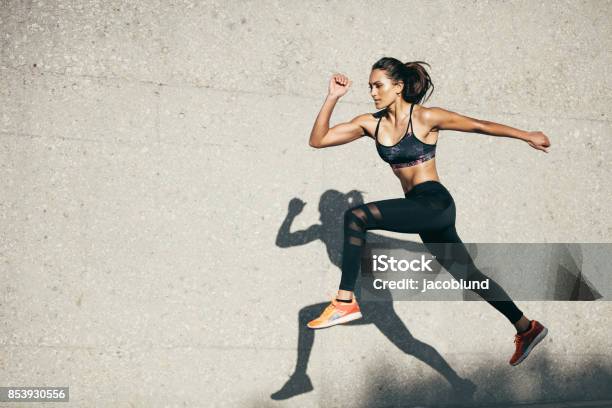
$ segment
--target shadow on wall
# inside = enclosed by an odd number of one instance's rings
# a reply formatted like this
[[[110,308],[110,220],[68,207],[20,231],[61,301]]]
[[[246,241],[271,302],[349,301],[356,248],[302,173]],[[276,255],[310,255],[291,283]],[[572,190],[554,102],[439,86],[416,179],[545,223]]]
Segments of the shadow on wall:
[[[321,197],[319,204],[320,220],[321,224],[315,224],[302,231],[290,232],[291,225],[296,216],[301,212],[305,204],[302,200],[295,198],[290,201],[288,215],[282,224],[277,236],[276,244],[283,248],[302,245],[318,240],[324,242],[330,261],[340,269],[343,240],[342,232],[345,211],[364,203],[360,191],[354,190],[345,195],[335,190],[328,190]],[[395,345],[407,354],[412,355],[431,367],[445,378],[459,397],[470,399],[476,388],[471,381],[459,377],[455,371],[433,347],[414,338],[394,310],[391,294],[387,291],[382,297],[390,301],[360,302],[361,310],[364,318],[345,324],[352,326],[373,324]],[[314,390],[311,380],[307,373],[307,367],[316,332],[305,325],[318,316],[329,302],[305,306],[299,312],[297,321],[298,335],[298,352],[295,370],[286,383],[269,397],[275,400],[284,400]],[[367,232],[367,241],[384,244],[388,248],[404,248],[415,250],[419,247],[417,243],[389,238],[371,232]],[[358,279],[355,294],[356,298],[360,298],[360,283]],[[440,273],[440,266],[436,265],[436,272]]]
[[[378,384],[371,391],[371,405],[362,405],[367,406],[394,403],[389,401],[426,401],[437,404],[451,401],[455,404],[460,402],[467,403],[473,400],[477,387],[471,380],[460,377],[435,348],[415,338],[395,312],[391,294],[387,291],[382,297],[389,301],[364,302],[359,302],[364,318],[345,324],[352,326],[374,324],[387,339],[406,354],[413,356],[429,366],[443,377],[451,387],[450,391],[441,392],[449,388],[441,381],[428,380],[407,390],[405,384],[398,383],[396,389],[392,378],[375,382],[392,388],[385,391],[377,391]],[[304,245],[319,240],[324,243],[330,261],[340,269],[342,258],[344,213],[348,210],[362,204],[363,200],[361,192],[354,190],[346,194],[333,190],[327,190],[321,197],[319,204],[320,224],[314,224],[304,230],[290,232],[291,225],[306,205],[301,199],[293,198],[289,204],[288,213],[277,234],[276,245],[282,248]],[[269,396],[275,400],[285,400],[313,390],[313,384],[307,373],[307,367],[316,332],[306,327],[307,322],[317,317],[327,305],[327,301],[305,306],[299,312],[297,320],[298,338],[296,366],[294,372],[281,388]],[[411,251],[417,251],[420,247],[420,243],[390,238],[367,231],[367,242],[381,244],[388,248],[401,248]],[[498,373],[488,373],[482,383],[489,385]],[[566,286],[565,281],[575,291],[575,280],[565,277],[562,286]],[[360,283],[358,280],[355,295],[357,299],[361,298]],[[434,273],[440,273],[441,266],[435,262]],[[554,289],[558,292],[567,292],[567,290],[558,286]],[[482,376],[481,371],[474,373],[474,380]],[[546,372],[548,365],[542,363],[540,367]],[[497,398],[486,398],[482,401],[497,401]],[[367,378],[378,378],[372,373],[368,373]],[[555,383],[551,383],[550,389],[555,389]],[[608,379],[610,379],[609,371],[605,371]],[[505,380],[499,377],[500,385]],[[561,390],[567,390],[568,386],[563,386]],[[503,401],[513,401],[512,397]],[[545,383],[546,378],[538,380]],[[379,400],[380,395],[384,395],[383,399]],[[490,366],[483,367],[488,371]],[[543,386],[544,393],[548,389]]]
[[[366,371],[363,376],[369,380],[354,395],[354,400],[340,395],[346,405],[357,408],[384,407],[428,408],[477,407],[523,407],[527,404],[541,405],[547,408],[564,406],[570,402],[577,402],[574,406],[595,407],[612,407],[612,364],[608,361],[598,361],[594,356],[559,373],[558,361],[567,357],[563,354],[552,355],[543,351],[531,357],[528,365],[523,364],[519,369],[513,367],[501,368],[498,361],[480,361],[478,366],[471,366],[472,371],[466,375],[479,385],[473,399],[461,399],[437,376],[424,377],[411,375],[407,372],[405,376],[398,375],[397,368],[383,363]],[[318,398],[319,406],[337,406],[338,399],[322,396]],[[275,407],[277,403],[253,400],[248,406],[255,407]]]
[[[599,361],[593,355],[591,360],[583,361],[560,373],[558,361],[568,357],[563,354],[552,355],[541,349],[541,352],[531,357],[529,363],[516,367],[501,368],[498,361],[480,361],[478,366],[472,366],[473,371],[466,374],[479,386],[472,402],[459,402],[452,391],[437,378],[399,378],[389,373],[397,372],[397,368],[383,365],[368,370],[364,376],[372,379],[356,397],[357,401],[350,405],[357,407],[446,407],[471,406],[496,407],[521,406],[528,403],[535,404],[551,404],[569,402],[601,401],[604,405],[596,404],[587,406],[611,406],[612,400],[612,364],[608,361]]]

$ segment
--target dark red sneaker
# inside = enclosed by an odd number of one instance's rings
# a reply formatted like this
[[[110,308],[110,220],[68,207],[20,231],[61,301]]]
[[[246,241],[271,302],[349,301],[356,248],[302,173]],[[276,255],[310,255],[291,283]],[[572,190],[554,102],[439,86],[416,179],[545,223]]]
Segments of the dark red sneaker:
[[[522,362],[529,354],[536,345],[546,336],[548,331],[547,328],[535,320],[532,319],[529,330],[521,334],[516,334],[515,337],[516,350],[509,362],[511,365],[515,366]]]

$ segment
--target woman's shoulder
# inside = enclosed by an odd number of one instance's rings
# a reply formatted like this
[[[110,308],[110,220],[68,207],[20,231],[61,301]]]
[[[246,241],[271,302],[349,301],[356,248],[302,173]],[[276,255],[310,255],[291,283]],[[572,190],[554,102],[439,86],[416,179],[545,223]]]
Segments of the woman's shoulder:
[[[378,111],[370,114],[371,115],[376,119],[378,119],[386,115],[387,109],[385,108],[383,109]]]
[[[364,113],[357,116],[350,122],[360,125],[364,131],[365,135],[369,137],[374,138],[375,129],[379,118],[384,116],[385,108],[384,110],[372,113]]]

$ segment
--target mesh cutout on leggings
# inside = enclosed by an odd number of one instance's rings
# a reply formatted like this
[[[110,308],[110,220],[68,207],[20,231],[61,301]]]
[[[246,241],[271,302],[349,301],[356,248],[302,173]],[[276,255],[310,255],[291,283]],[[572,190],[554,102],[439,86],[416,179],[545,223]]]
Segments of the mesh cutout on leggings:
[[[349,239],[349,243],[353,245],[360,246],[363,244],[364,240],[361,238],[365,236],[365,228],[364,228],[366,217],[364,210],[356,209],[351,211],[354,220],[349,223],[349,228],[359,233],[354,235],[359,235],[359,237],[351,236]]]
[[[361,238],[357,238],[352,236],[349,238],[349,242],[353,245],[360,246],[363,244],[363,240]]]
[[[376,205],[372,203],[368,204],[367,205],[367,206],[370,211],[370,212],[375,219],[380,220],[382,219],[382,215]]]
[[[370,221],[369,218],[381,219],[381,214],[377,207],[373,204],[369,204],[366,206],[361,206],[351,211],[353,220],[349,224],[349,228],[357,233],[350,235],[358,235],[349,237],[349,243],[356,246],[361,246],[364,242],[366,227]]]
[[[366,220],[366,215],[363,209],[359,208],[352,210],[353,215],[354,215],[359,219],[362,224],[365,224]]]

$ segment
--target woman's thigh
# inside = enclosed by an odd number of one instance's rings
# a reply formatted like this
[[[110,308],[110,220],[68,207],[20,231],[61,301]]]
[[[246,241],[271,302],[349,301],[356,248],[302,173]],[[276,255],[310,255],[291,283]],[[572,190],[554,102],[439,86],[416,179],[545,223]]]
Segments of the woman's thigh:
[[[359,207],[367,206],[369,211],[372,215],[366,224],[367,230],[375,230],[377,229],[405,233],[419,233],[425,231],[438,230],[454,224],[454,211],[453,204],[443,209],[433,208],[426,200],[426,198],[398,198],[376,201],[365,204]]]

